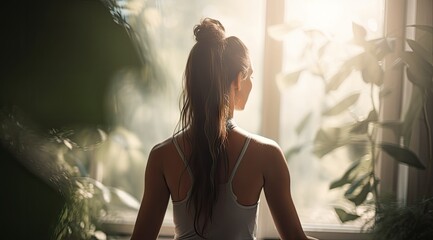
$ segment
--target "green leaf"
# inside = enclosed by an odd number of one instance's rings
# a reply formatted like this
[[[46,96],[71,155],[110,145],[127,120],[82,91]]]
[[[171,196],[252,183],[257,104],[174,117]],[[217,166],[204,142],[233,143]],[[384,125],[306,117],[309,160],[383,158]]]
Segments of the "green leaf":
[[[433,71],[433,66],[429,64],[429,63],[419,56],[417,55],[413,52],[404,52],[400,54],[402,59],[408,66],[408,77],[410,81],[419,86],[422,88],[426,88],[428,89],[431,87]]]
[[[360,93],[355,93],[345,98],[338,103],[333,107],[323,112],[323,115],[328,116],[332,116],[337,115],[341,113],[351,106],[356,103],[360,95]]]
[[[411,82],[422,89],[429,89],[431,86],[431,82],[428,77],[427,75],[422,75],[422,73],[420,72],[415,72],[411,69],[413,68],[408,68],[406,71],[408,79]]]
[[[364,68],[365,62],[365,56],[369,53],[363,52],[361,53],[356,55],[346,60],[342,66],[339,69],[330,79],[326,85],[325,89],[326,93],[338,89],[338,88],[351,73],[354,69],[360,70]]]
[[[286,74],[282,74],[277,77],[277,84],[281,91],[289,87],[291,87],[297,83],[300,75],[304,70],[300,70]]]
[[[432,26],[424,25],[409,25],[406,27],[414,27],[420,30],[426,31],[427,32],[431,34],[433,34],[433,28]]]
[[[338,88],[351,73],[352,71],[352,69],[344,66],[342,66],[338,72],[331,77],[329,81],[326,85],[325,89],[326,93],[338,89]]]
[[[324,128],[320,129],[317,133],[314,141],[313,152],[317,157],[321,158],[325,155],[342,146],[349,144],[359,147],[364,147],[369,145],[367,137],[365,134],[354,134],[350,132],[354,125],[348,125],[338,128]]]
[[[409,39],[406,40],[414,52],[416,54],[421,57],[425,60],[431,65],[433,65],[433,56],[431,52],[430,52],[419,44],[419,43],[413,40]]]
[[[312,115],[312,112],[309,112],[309,113],[305,115],[303,119],[302,119],[298,125],[295,130],[298,135],[304,130],[307,124],[310,120]]]
[[[425,169],[425,167],[415,153],[408,148],[396,144],[388,143],[380,143],[379,145],[381,148],[383,150],[392,157],[396,160],[400,162],[419,169]]]
[[[351,201],[357,206],[361,205],[366,199],[369,192],[371,192],[372,189],[370,184],[368,181],[362,188],[362,190],[355,196],[351,196],[347,198],[347,199]]]
[[[365,67],[361,70],[362,76],[363,81],[367,83],[372,83],[380,87],[383,83],[383,78],[384,72],[379,63],[376,59],[372,54],[365,54],[363,62],[364,66]]]
[[[354,214],[348,213],[344,210],[340,208],[334,208],[334,209],[338,216],[342,223],[343,222],[352,221],[357,219],[361,216]]]
[[[364,137],[367,139],[364,141],[357,141],[351,140],[347,146],[348,154],[347,158],[352,159],[350,160],[362,158],[361,159],[362,163],[368,162],[370,162],[371,158],[369,155],[371,154],[371,143],[368,139],[367,141],[368,135],[364,133]],[[359,170],[366,170],[367,165],[363,164],[361,165],[363,165],[361,169]]]
[[[379,119],[378,114],[375,110],[371,110],[369,113],[369,115],[368,115],[366,120],[370,121],[368,122],[373,122],[378,120]]]
[[[351,186],[347,189],[344,195],[347,197],[348,196],[352,195],[356,189],[360,187],[371,174],[372,173],[368,172],[367,173],[361,176],[352,182]]]
[[[343,177],[339,179],[332,182],[331,183],[329,188],[330,190],[333,189],[343,186],[344,186],[344,185],[349,183],[349,180],[343,176]]]
[[[433,35],[429,34],[422,34],[424,35],[419,34],[417,35],[421,35],[420,36],[416,38],[416,42],[420,45],[424,47],[430,54],[433,54],[433,43],[432,45],[433,39]]]
[[[337,148],[349,143],[350,137],[350,127],[342,127],[340,128],[323,128],[318,131],[315,138],[314,142],[314,146],[313,153],[320,158]]]
[[[360,164],[361,160],[359,159],[352,163],[346,171],[341,178],[331,183],[329,188],[330,190],[336,188],[340,187],[346,184],[350,183],[351,179],[351,177],[350,177],[352,173]]]
[[[341,146],[339,143],[340,128],[329,128],[323,129],[322,127],[316,134],[316,136],[314,142],[314,146],[313,153],[320,158],[337,148]]]
[[[433,66],[431,65],[425,60],[420,56],[416,54],[413,52],[406,51],[401,53],[402,60],[407,64],[408,64],[410,68],[417,69],[418,69],[421,71],[426,72],[431,75],[432,73],[433,75]]]

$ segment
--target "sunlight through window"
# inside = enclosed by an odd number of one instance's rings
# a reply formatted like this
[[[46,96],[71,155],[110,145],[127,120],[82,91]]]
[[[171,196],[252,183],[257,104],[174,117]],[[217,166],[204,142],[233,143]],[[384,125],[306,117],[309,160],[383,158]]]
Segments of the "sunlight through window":
[[[336,228],[340,226],[351,229],[357,229],[363,226],[365,220],[352,221],[342,225],[334,211],[334,207],[341,206],[350,207],[350,203],[343,200],[341,190],[337,189],[330,190],[330,183],[339,178],[350,163],[351,149],[342,148],[321,158],[314,154],[313,143],[319,129],[324,126],[331,126],[365,118],[369,113],[371,106],[370,91],[378,91],[362,81],[361,75],[355,72],[349,73],[348,77],[338,90],[327,93],[326,84],[330,79],[341,67],[345,61],[359,53],[360,49],[353,41],[353,23],[361,25],[366,31],[366,39],[381,38],[383,29],[384,1],[335,0],[325,1],[315,0],[303,1],[285,0],[285,21],[287,25],[295,26],[281,38],[284,44],[283,67],[281,77],[300,70],[299,78],[288,86],[280,87],[281,96],[280,123],[280,143],[285,150],[292,178],[294,201],[299,210],[300,218],[305,226],[315,228]],[[347,111],[334,117],[327,117],[323,114],[328,108],[351,94],[359,97],[358,102]]]

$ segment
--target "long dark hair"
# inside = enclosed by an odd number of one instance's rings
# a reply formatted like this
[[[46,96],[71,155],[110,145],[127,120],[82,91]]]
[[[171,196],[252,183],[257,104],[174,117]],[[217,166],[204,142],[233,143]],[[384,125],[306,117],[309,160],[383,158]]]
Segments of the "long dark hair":
[[[182,96],[181,122],[180,131],[186,130],[186,139],[192,148],[187,157],[188,165],[191,170],[193,181],[190,196],[188,200],[188,209],[193,208],[195,233],[203,237],[208,222],[212,220],[213,207],[218,198],[221,181],[218,173],[221,168],[228,174],[228,160],[226,148],[227,142],[227,135],[226,122],[229,117],[229,94],[231,82],[236,79],[239,73],[246,75],[250,67],[248,51],[244,44],[236,37],[225,38],[225,29],[219,21],[205,17],[200,24],[194,27],[194,33],[196,42],[189,55],[186,66],[184,78],[184,88]]]

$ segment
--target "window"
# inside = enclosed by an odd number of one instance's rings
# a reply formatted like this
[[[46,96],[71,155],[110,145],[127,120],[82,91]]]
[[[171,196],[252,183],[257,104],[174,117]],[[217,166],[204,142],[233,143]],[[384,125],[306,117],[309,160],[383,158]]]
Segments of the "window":
[[[278,127],[278,136],[279,142],[286,154],[292,179],[292,194],[301,220],[306,230],[328,229],[358,232],[363,225],[363,221],[348,222],[343,226],[334,211],[334,207],[343,204],[342,193],[337,190],[329,190],[330,183],[340,177],[351,162],[350,157],[350,149],[340,149],[321,158],[312,153],[312,146],[317,132],[321,127],[338,125],[342,123],[365,118],[372,107],[370,99],[370,88],[361,79],[360,74],[352,73],[349,77],[337,90],[325,95],[325,84],[341,65],[343,61],[356,54],[358,50],[350,41],[352,37],[352,21],[363,26],[368,30],[367,40],[382,37],[384,12],[384,1],[309,1],[296,1],[286,0],[284,16],[285,28],[291,28],[295,30],[282,34],[284,27],[269,26],[269,34],[275,39],[282,41],[282,55],[281,71],[277,72],[276,79],[280,94],[279,105],[279,117],[272,126]],[[349,111],[328,118],[321,113],[352,93],[359,93],[359,100]],[[299,70],[303,70],[296,82],[285,82],[281,78]],[[320,57],[316,55],[328,39],[332,39]],[[326,37],[317,32],[303,32],[310,29],[322,30]],[[274,237],[278,236],[274,230],[268,229],[266,235],[271,233]],[[265,92],[265,99],[267,94],[276,94],[272,92]]]
[[[346,24],[346,33],[350,32],[350,24],[352,20],[370,30],[368,38],[381,37],[382,31],[389,37],[404,38],[404,25],[416,23],[431,25],[431,17],[425,17],[424,7],[431,9],[431,4],[424,2],[411,3],[407,5],[393,1],[325,1],[305,1],[301,2],[285,1],[286,7],[284,18],[273,17],[267,15],[267,19],[271,19],[271,24],[267,24],[267,28],[284,21],[294,20],[306,24],[314,24],[324,30],[331,30],[335,37],[344,37],[344,32],[336,33],[337,25],[341,23]],[[363,239],[368,237],[353,233],[359,232],[359,224],[339,225],[336,216],[329,208],[339,200],[327,189],[330,185],[327,179],[340,165],[329,165],[329,168],[323,168],[324,161],[341,161],[341,159],[323,159],[318,162],[314,160],[315,156],[309,155],[308,149],[302,149],[288,159],[293,181],[293,196],[305,230],[321,239]],[[279,111],[275,112],[270,111],[272,121],[267,121],[263,134],[272,136],[280,141],[284,150],[296,149],[299,143],[303,144],[311,139],[311,132],[306,131],[301,134],[296,133],[296,128],[304,117],[308,116],[309,108],[320,111],[324,103],[299,106],[298,101],[304,100],[303,104],[316,103],[316,99],[322,97],[320,82],[314,74],[302,74],[296,85],[278,92],[277,86],[268,89],[263,100],[273,99],[274,105],[268,102],[265,106],[271,105],[278,106]],[[407,192],[407,167],[399,165],[395,161],[382,158],[379,164],[379,177],[381,181],[381,193],[387,192],[398,193],[401,198],[411,197]],[[389,68],[396,56],[392,56],[385,62],[387,70],[385,77],[385,87],[393,89],[393,95],[381,103],[381,120],[393,120],[400,119],[402,94],[400,89],[408,87],[401,84],[402,73],[398,70],[393,70]],[[291,72],[301,69],[306,63],[299,60],[299,43],[305,43],[305,37],[294,31],[285,40],[280,49],[275,50],[274,46],[266,48],[272,51],[272,55],[278,55],[278,52],[284,51],[280,68],[268,70],[264,70],[268,78],[272,78],[282,72]],[[278,237],[269,215],[261,218],[262,237]],[[267,7],[273,10],[274,15],[281,14],[282,4],[269,1]],[[314,128],[314,113],[308,118],[309,129]],[[346,13],[338,8],[343,8],[350,13],[349,19],[335,19],[347,17]],[[319,174],[306,178],[304,173],[310,173],[315,171]],[[362,114],[362,108],[352,109],[356,115]],[[311,198],[318,200],[319,195],[323,202],[308,202]],[[307,188],[318,188],[311,196]],[[323,121],[319,124],[335,124],[336,122]],[[317,23],[318,16],[325,16],[326,18]],[[332,157],[344,157],[344,151]],[[271,126],[278,126],[280,131],[274,131]],[[401,49],[401,43],[397,43],[396,49]],[[346,121],[342,118],[333,121]],[[297,24],[293,24],[285,27],[292,27]],[[332,96],[337,100],[339,95]],[[407,13],[408,19],[403,19]],[[319,190],[322,184],[323,192]],[[272,42],[273,46],[278,42]],[[354,11],[349,11],[352,7]],[[345,28],[342,24],[341,29]],[[265,50],[265,59],[267,54]],[[276,98],[279,92],[280,96]]]

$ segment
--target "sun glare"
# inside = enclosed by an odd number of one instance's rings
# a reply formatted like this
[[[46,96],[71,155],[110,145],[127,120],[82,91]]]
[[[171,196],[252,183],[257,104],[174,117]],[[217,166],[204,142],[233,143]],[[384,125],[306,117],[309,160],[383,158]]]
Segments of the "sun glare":
[[[337,26],[342,22],[346,22],[341,19],[345,17],[343,13],[344,13],[341,3],[339,5],[337,1],[311,1],[305,4],[306,10],[304,22],[307,26],[315,27],[324,30],[331,30]]]
[[[310,28],[318,29],[325,32],[342,41],[349,40],[352,36],[352,22],[362,24],[367,30],[373,34],[377,34],[380,30],[378,27],[378,19],[375,19],[379,10],[377,7],[378,4],[370,1],[344,0],[306,0],[304,1],[288,1],[286,8],[286,21],[290,22],[293,21],[301,22],[305,27]]]

